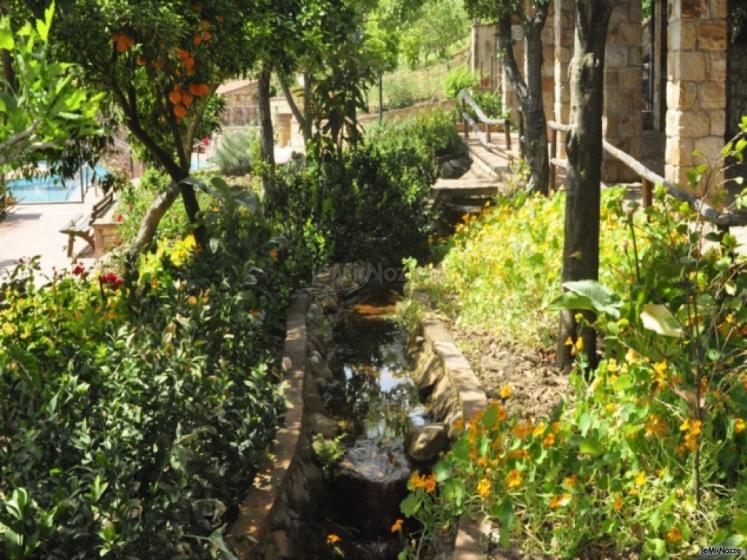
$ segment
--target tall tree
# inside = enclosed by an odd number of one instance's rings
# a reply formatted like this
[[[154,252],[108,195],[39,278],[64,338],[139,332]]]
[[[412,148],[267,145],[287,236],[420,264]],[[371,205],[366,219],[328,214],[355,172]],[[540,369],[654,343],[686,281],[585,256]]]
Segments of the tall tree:
[[[603,135],[602,130],[605,48],[609,21],[614,4],[612,0],[576,0],[575,15],[575,39],[574,54],[571,64],[571,131],[567,139],[567,150],[569,166],[566,188],[564,241],[562,281],[597,280],[599,275],[600,191]],[[572,364],[571,347],[565,343],[569,338],[574,341],[580,337],[593,365],[596,360],[596,332],[589,326],[595,318],[592,312],[584,311],[586,326],[580,328],[574,311],[562,311],[557,351],[560,364],[566,366]]]
[[[542,31],[545,25],[551,0],[529,0],[525,2],[518,0],[464,0],[469,12],[476,17],[497,19],[498,25],[498,38],[504,66],[517,94],[526,123],[524,149],[530,170],[529,189],[546,195],[549,191],[549,161],[546,117],[544,111],[542,83],[543,44],[542,39]],[[526,38],[526,80],[522,76],[513,48],[512,23],[515,19],[520,22]]]
[[[180,193],[199,244],[205,245],[207,235],[198,218],[199,207],[193,186],[186,179],[190,174],[192,146],[201,129],[208,102],[221,82],[246,70],[253,64],[254,47],[245,31],[246,22],[256,10],[253,1],[212,0],[204,3],[191,0],[175,0],[168,2],[153,2],[146,0],[60,0],[60,23],[54,35],[56,44],[63,55],[76,62],[84,69],[80,77],[91,87],[105,92],[118,111],[133,140],[142,147],[145,155],[171,177],[172,183],[149,211],[133,248],[140,249],[148,245],[162,215]]]

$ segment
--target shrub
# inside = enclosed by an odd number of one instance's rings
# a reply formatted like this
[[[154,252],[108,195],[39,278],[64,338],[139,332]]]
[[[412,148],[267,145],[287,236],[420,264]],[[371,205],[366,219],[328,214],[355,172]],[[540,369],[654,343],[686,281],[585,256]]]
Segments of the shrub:
[[[280,221],[290,239],[324,240],[323,250],[317,242],[316,250],[335,260],[373,259],[387,257],[397,259],[411,254],[422,255],[427,251],[428,238],[433,233],[434,213],[429,204],[430,186],[436,177],[438,157],[456,150],[464,150],[450,116],[441,112],[425,113],[403,122],[376,127],[369,131],[365,144],[345,152],[341,170],[334,156],[325,155],[309,159],[303,167],[293,167],[279,173],[266,201],[268,212]]]
[[[463,89],[469,90],[477,86],[479,82],[477,75],[467,68],[463,67],[452,70],[447,76],[444,82],[444,92],[447,98],[452,99],[456,99],[460,91]]]
[[[294,283],[293,260],[260,215],[256,199],[216,182],[212,188],[219,200],[204,213],[211,238],[208,251],[198,252],[191,237],[159,241],[156,252],[142,256],[137,266],[126,266],[123,273],[95,274],[78,265],[71,275],[58,275],[48,287],[35,287],[30,269],[20,268],[1,290],[0,317],[0,471],[0,538],[7,558],[85,558],[108,554],[118,558],[204,558],[218,555],[227,513],[247,488],[253,470],[272,436],[282,404],[278,389],[281,376],[277,356],[282,341],[284,310]]]
[[[505,115],[502,103],[502,99],[500,95],[489,92],[477,91],[472,94],[473,99],[487,117],[495,119],[503,118]],[[466,108],[474,120],[476,120],[477,116],[470,106]]]
[[[252,167],[252,160],[257,151],[256,146],[259,142],[258,132],[253,128],[242,128],[224,131],[217,144],[212,160],[224,176],[239,176],[248,174]]]

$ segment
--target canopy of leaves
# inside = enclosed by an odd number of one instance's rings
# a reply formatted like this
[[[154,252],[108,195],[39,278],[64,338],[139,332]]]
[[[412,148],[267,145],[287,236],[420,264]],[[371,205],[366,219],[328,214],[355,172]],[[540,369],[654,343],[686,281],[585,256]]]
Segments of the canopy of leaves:
[[[9,54],[6,59],[9,66],[3,74],[0,96],[0,166],[8,168],[18,168],[41,159],[56,159],[62,157],[69,145],[86,137],[103,133],[97,117],[101,95],[93,95],[85,89],[80,87],[72,65],[54,61],[49,53],[48,38],[53,19],[54,5],[50,5],[42,19],[14,28],[10,15],[0,19],[0,48]]]

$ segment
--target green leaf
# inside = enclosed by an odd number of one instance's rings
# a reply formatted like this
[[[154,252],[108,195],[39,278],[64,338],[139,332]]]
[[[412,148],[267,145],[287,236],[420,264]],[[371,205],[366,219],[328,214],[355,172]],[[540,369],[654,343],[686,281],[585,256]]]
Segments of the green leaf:
[[[663,336],[678,338],[683,337],[683,332],[682,328],[677,320],[665,305],[658,304],[645,304],[640,315],[644,328],[651,330]]]
[[[400,503],[400,510],[407,518],[411,517],[420,509],[421,503],[415,494],[410,494]]]
[[[747,512],[742,512],[737,515],[732,525],[732,529],[741,535],[747,536]]]
[[[622,304],[614,294],[604,286],[598,282],[593,280],[583,280],[574,282],[567,282],[562,285],[568,291],[553,302],[553,306],[558,306],[565,309],[580,310],[591,310],[601,314],[605,314],[615,319],[620,318],[620,313],[619,309]]]
[[[599,441],[592,439],[585,439],[580,443],[579,448],[580,452],[594,457],[601,455],[604,451]]]
[[[511,533],[515,517],[511,500],[509,498],[505,498],[495,512],[495,517],[499,520],[500,526],[500,543],[503,548],[508,546]]]
[[[8,50],[12,50],[15,46],[15,42],[12,33],[9,29],[0,29],[0,49]]]

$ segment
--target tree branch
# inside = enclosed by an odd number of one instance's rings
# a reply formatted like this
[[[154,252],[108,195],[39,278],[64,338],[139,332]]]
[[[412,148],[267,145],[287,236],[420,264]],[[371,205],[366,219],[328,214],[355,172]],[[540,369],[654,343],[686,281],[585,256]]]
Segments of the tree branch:
[[[294,116],[299,123],[304,137],[305,143],[311,139],[307,135],[307,123],[305,118],[295,101],[291,92],[286,78],[278,73],[278,77],[285,97]]]
[[[528,91],[527,85],[521,75],[513,48],[511,14],[509,13],[501,16],[498,23],[498,36],[501,52],[505,67],[522,105],[526,102]]]

